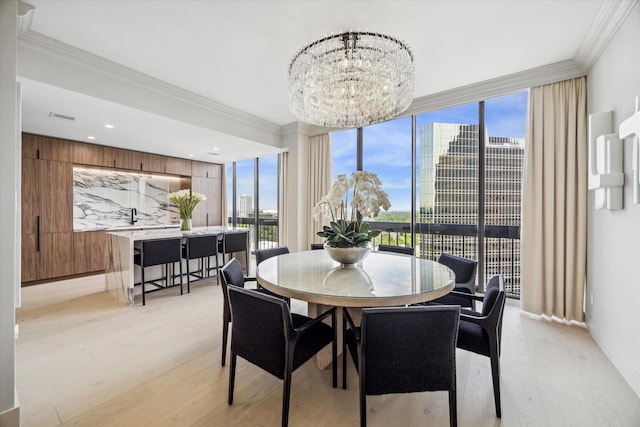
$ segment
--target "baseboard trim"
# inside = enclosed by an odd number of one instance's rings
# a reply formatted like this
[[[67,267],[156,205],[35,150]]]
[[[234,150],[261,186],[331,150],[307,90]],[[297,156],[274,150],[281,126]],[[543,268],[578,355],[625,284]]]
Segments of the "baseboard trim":
[[[15,407],[0,413],[0,427],[20,427],[20,406]]]
[[[587,318],[586,326],[590,334],[624,379],[630,386],[636,394],[640,397],[640,373],[638,370],[624,352],[620,350],[618,346],[613,343],[596,325]]]

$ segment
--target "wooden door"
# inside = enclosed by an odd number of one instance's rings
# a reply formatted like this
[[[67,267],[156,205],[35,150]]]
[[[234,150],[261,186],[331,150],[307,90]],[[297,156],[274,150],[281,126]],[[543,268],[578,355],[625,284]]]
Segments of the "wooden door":
[[[151,172],[164,173],[165,171],[166,158],[163,156],[154,154],[146,153],[142,153],[142,170],[147,172]]]
[[[73,167],[72,163],[41,160],[37,162],[38,193],[40,216],[40,233],[73,232]]]
[[[105,267],[105,256],[106,232],[102,231],[96,231],[94,232],[77,232],[73,233],[73,274],[79,274],[100,271],[104,271]]]
[[[186,176],[192,176],[191,160],[184,159],[171,157],[166,158],[166,163],[165,172],[168,174],[172,174]]]
[[[192,191],[206,195],[207,200],[199,204],[194,211],[192,218],[194,226],[213,226],[222,224],[221,187],[221,180],[195,176],[191,178]]]
[[[72,232],[66,232],[64,233],[41,233],[39,237],[40,243],[39,275],[38,279],[44,279],[72,275]]]

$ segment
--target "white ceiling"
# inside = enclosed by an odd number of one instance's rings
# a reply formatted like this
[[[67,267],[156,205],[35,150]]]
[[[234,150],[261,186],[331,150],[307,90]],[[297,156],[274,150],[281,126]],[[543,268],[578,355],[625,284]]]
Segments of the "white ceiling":
[[[246,1],[26,0],[35,8],[31,23],[31,31],[93,54],[279,127],[296,121],[288,108],[287,67],[295,52],[304,45],[327,34],[353,29],[387,33],[405,41],[414,52],[416,75],[414,99],[567,60],[576,59],[596,24],[600,24],[603,7],[608,0],[398,1]],[[279,151],[275,145],[252,143],[247,139],[216,131],[215,126],[199,126],[87,95],[90,91],[68,84],[65,89],[23,77],[23,128],[27,131],[86,141],[87,135],[97,136],[94,142],[184,157],[191,153],[203,160],[221,162]],[[74,124],[48,118],[50,110],[78,117]],[[211,151],[219,147],[220,156],[205,158],[203,153]],[[108,121],[116,127],[111,130],[103,128]]]

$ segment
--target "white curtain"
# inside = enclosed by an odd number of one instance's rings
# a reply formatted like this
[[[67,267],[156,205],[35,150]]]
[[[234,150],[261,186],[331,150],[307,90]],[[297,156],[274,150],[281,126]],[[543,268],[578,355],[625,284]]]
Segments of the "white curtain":
[[[525,179],[523,187],[521,303],[523,310],[567,320],[584,321],[583,305],[586,264],[587,202],[587,137],[586,78],[582,77],[531,89],[527,135]]]
[[[317,221],[313,219],[313,209],[317,202],[330,191],[332,183],[332,159],[330,137],[328,133],[316,136],[310,137],[308,150],[309,154],[308,171],[307,214],[309,225],[307,232],[307,245],[306,249],[309,249],[310,243],[321,243],[323,239],[315,234],[321,230],[324,220]]]
[[[287,185],[289,179],[288,160],[289,152],[280,153],[279,163],[278,190],[279,197],[278,204],[278,238],[280,246],[288,246],[289,244],[288,233],[286,225],[288,222],[288,198],[286,193]]]

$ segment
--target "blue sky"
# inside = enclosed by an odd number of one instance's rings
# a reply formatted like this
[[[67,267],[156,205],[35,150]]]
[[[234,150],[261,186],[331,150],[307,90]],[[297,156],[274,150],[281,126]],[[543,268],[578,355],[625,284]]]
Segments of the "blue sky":
[[[390,211],[409,211],[411,196],[411,117],[406,117],[370,126],[364,127],[364,169],[378,174],[383,184],[383,189],[388,193],[392,205]],[[528,93],[525,91],[509,95],[485,100],[485,123],[490,136],[525,138],[527,102]],[[356,129],[331,133],[334,164],[334,176],[343,173],[349,174],[356,170]],[[419,129],[424,123],[435,122],[467,124],[478,124],[478,102],[463,105],[418,115],[416,119],[419,139]],[[260,157],[260,210],[277,209],[277,155]],[[254,179],[254,158],[237,162],[238,197],[243,194],[253,195]]]
[[[392,205],[390,211],[409,211],[411,198],[411,117],[406,117],[366,127],[363,130],[364,151],[363,160],[363,169],[378,173],[383,185],[383,189],[388,193]],[[489,135],[519,138],[525,138],[527,102],[528,93],[525,91],[514,94],[485,100],[485,122]],[[356,129],[334,132],[331,137],[334,162],[334,176],[343,173],[349,174],[356,169]],[[478,124],[478,103],[472,103],[418,115],[416,119],[418,141],[421,126],[426,123],[433,122],[468,124]]]

